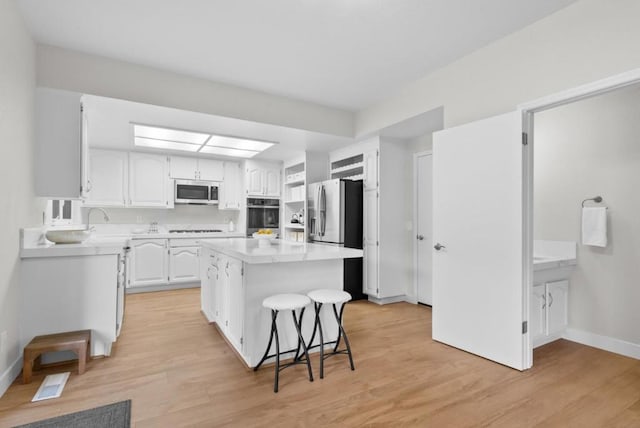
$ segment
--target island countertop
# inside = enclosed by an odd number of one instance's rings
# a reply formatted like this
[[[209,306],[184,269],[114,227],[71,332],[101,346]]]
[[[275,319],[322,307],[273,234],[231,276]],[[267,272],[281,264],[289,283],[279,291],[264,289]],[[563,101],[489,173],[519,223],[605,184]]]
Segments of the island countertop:
[[[363,257],[363,250],[322,244],[288,242],[280,240],[275,240],[267,247],[259,247],[257,240],[249,238],[234,238],[230,239],[200,240],[199,243],[203,246],[247,263],[255,264],[276,263],[353,258]]]

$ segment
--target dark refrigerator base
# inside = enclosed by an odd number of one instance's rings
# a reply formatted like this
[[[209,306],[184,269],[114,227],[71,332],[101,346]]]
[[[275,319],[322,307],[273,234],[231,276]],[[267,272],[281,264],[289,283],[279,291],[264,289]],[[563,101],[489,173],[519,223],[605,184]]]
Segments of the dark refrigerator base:
[[[358,300],[367,299],[367,295],[363,293],[363,258],[355,258],[353,259],[344,259],[344,269],[343,278],[344,290],[352,295],[352,300]]]

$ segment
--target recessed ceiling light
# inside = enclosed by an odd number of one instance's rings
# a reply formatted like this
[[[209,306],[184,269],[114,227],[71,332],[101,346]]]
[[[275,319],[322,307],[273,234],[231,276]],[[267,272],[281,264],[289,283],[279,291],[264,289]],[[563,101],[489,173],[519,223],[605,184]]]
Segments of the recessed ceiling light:
[[[233,157],[250,158],[278,143],[230,136],[226,136],[151,126],[147,125],[133,124],[134,132],[134,146],[198,153],[202,153]]]

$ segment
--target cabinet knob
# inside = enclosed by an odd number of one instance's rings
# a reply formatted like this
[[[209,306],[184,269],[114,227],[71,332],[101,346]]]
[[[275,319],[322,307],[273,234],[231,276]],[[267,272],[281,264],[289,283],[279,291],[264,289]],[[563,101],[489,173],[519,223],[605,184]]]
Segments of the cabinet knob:
[[[436,243],[436,245],[434,245],[434,249],[437,251],[439,251],[446,248],[446,246],[439,244],[441,243]]]
[[[417,235],[417,236],[416,238],[421,241],[424,240],[424,236],[422,235]]]

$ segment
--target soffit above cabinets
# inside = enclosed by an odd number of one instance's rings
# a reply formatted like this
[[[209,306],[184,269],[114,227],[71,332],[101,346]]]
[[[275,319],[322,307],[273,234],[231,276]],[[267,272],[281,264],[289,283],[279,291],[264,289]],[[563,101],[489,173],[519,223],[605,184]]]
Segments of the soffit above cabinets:
[[[285,160],[302,154],[306,151],[327,152],[352,144],[354,140],[350,138],[285,127],[146,104],[92,95],[83,95],[83,104],[88,120],[89,146],[99,148],[121,150],[133,150],[137,148],[168,153],[179,150],[186,154],[214,157],[252,158],[270,160]],[[134,125],[140,125],[138,145],[134,145]]]

